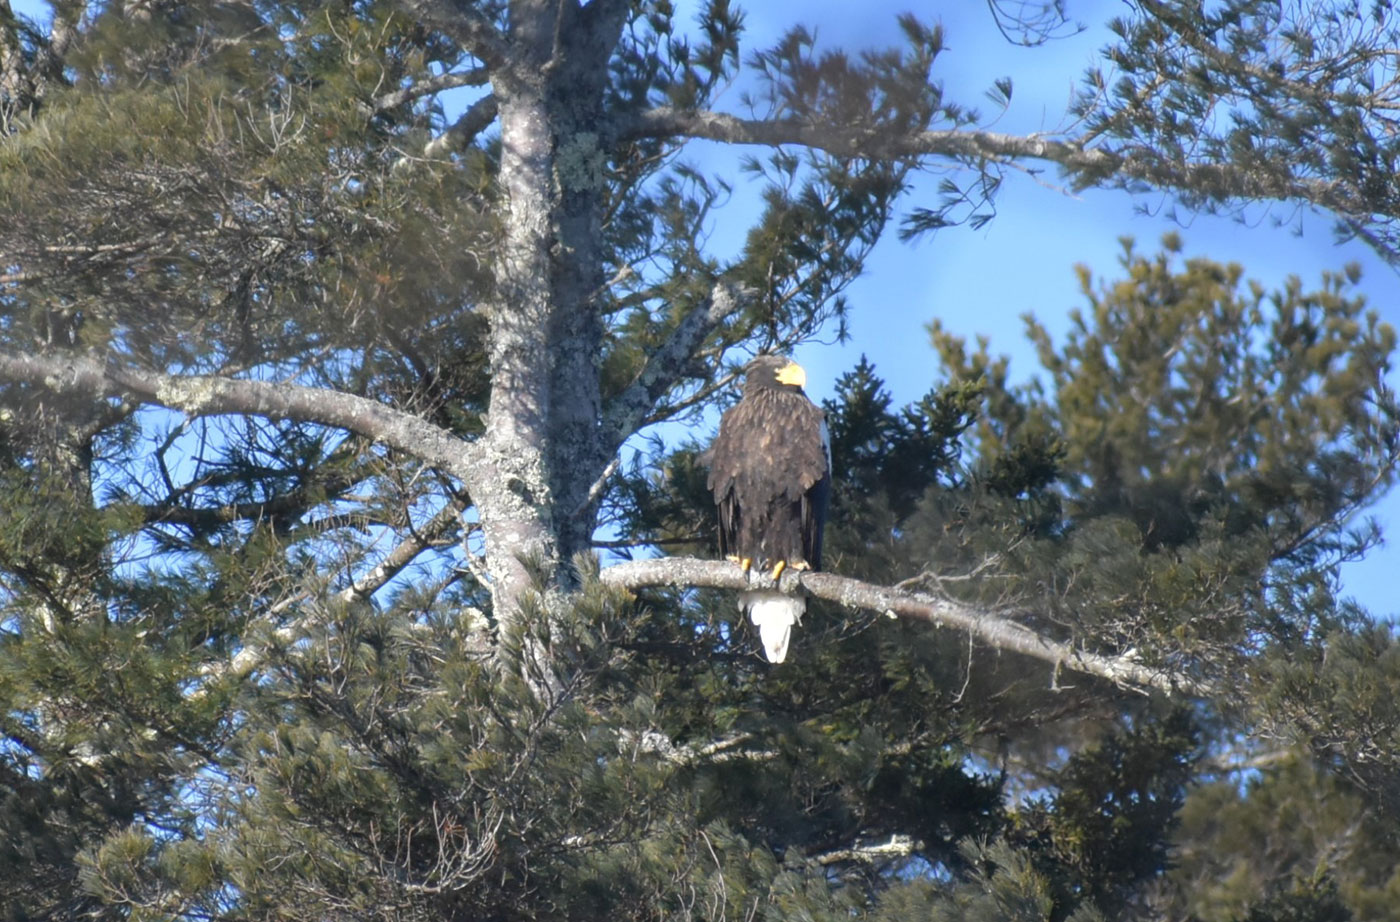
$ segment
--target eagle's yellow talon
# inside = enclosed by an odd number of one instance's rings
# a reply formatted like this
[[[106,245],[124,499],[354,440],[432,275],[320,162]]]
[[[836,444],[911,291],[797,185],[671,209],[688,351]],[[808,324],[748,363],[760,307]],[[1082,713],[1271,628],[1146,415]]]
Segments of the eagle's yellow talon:
[[[810,565],[804,560],[800,560],[791,564],[792,568],[798,571],[807,571],[811,569]]]
[[[780,577],[787,565],[787,561],[778,561],[774,566],[771,575],[771,579],[776,582]]]
[[[752,558],[742,558],[737,561],[746,575],[752,567],[753,562]]]

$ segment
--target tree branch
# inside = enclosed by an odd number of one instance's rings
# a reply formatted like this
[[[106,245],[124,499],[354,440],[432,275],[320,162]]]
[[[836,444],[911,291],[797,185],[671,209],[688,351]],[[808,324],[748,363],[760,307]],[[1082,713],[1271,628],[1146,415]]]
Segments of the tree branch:
[[[83,397],[96,401],[119,397],[162,406],[193,416],[241,414],[319,423],[352,431],[437,465],[469,485],[477,477],[476,451],[472,445],[419,418],[370,399],[331,390],[295,385],[209,376],[177,375],[117,368],[91,358],[50,355],[20,355],[0,352],[0,379],[30,384],[64,395]]]
[[[585,52],[578,63],[582,74],[599,74],[605,71],[608,60],[615,49],[624,28],[632,12],[632,3],[627,0],[590,0],[585,7],[569,7],[566,14],[574,21],[565,23],[565,28],[572,34],[568,36],[572,50]]]
[[[413,530],[411,534],[385,555],[375,567],[340,593],[340,597],[347,602],[357,599],[368,599],[410,564],[440,536],[459,524],[460,515],[470,502],[465,494],[456,494],[424,525]]]
[[[1144,664],[1130,656],[1103,655],[1075,649],[1070,645],[1044,636],[1010,619],[1004,612],[973,607],[959,602],[867,583],[828,573],[787,571],[779,584],[782,591],[793,592],[799,587],[812,596],[855,608],[885,613],[890,616],[915,619],[965,631],[996,648],[1025,655],[1138,690],[1154,689],[1170,694],[1206,695],[1212,691],[1207,685],[1187,676]],[[600,571],[603,584],[633,590],[650,586],[699,587],[743,590],[751,587],[748,579],[737,563],[674,557],[621,562]]]
[[[475,102],[443,133],[424,146],[423,156],[430,159],[465,150],[479,134],[483,131],[496,119],[498,108],[496,97],[492,94],[488,94]]]
[[[494,71],[508,64],[508,49],[506,41],[497,28],[487,19],[457,0],[400,0],[401,7],[417,21],[438,31],[458,42],[463,48]]]
[[[848,861],[855,861],[865,863],[874,863],[894,858],[908,857],[921,845],[908,835],[893,834],[886,843],[857,846],[831,851],[814,856],[814,860],[822,866]]]
[[[743,306],[746,292],[727,282],[722,281],[715,284],[708,299],[696,306],[683,318],[663,344],[651,354],[635,381],[614,400],[604,414],[604,435],[615,448],[643,424],[659,399],[674,385],[682,370],[705,339],[714,329]]]
[[[794,119],[754,120],[717,112],[659,107],[639,113],[616,130],[618,140],[683,136],[737,144],[753,144],[769,146],[799,145],[822,150],[837,156],[895,160],[939,156],[974,162],[1050,161],[1091,184],[1108,177],[1147,182],[1157,187],[1189,192],[1220,201],[1232,199],[1302,200],[1344,215],[1369,216],[1373,210],[1362,196],[1340,183],[1291,175],[1286,179],[1216,163],[1174,163],[1138,150],[1113,151],[1104,146],[1088,148],[1081,142],[969,130],[928,130],[899,134],[885,130],[814,124]]]
[[[635,758],[639,755],[645,754],[656,756],[668,763],[679,766],[689,766],[703,761],[709,765],[739,760],[762,761],[777,758],[777,752],[770,750],[755,751],[741,748],[753,740],[753,734],[744,732],[703,745],[695,743],[677,744],[660,730],[650,729],[640,732],[624,729],[618,732],[618,750]]]
[[[335,594],[334,598],[346,605],[367,601],[381,588],[408,566],[441,535],[458,524],[458,517],[470,500],[463,494],[456,494],[434,516],[393,548],[369,571]],[[206,683],[222,680],[229,677],[241,680],[261,665],[268,652],[267,644],[247,642],[231,659],[207,663],[201,670],[201,679]],[[307,613],[272,631],[271,641],[290,645],[305,631],[315,611]],[[285,597],[273,605],[268,613],[273,618],[299,602],[314,600],[315,596],[305,590]],[[463,617],[482,621],[481,615],[475,608],[463,611]],[[205,683],[195,694],[201,696],[208,687]]]
[[[206,477],[176,488],[171,485],[169,495],[155,503],[137,505],[145,525],[177,525],[205,531],[237,521],[296,520],[317,504],[334,499],[369,475],[358,469],[352,473],[316,474],[304,485],[261,501],[250,501],[212,505],[185,505],[184,501],[201,488],[223,485],[220,481],[233,480],[233,475],[226,478]]]
[[[971,130],[929,130],[898,134],[885,129],[857,129],[831,124],[818,125],[795,119],[744,119],[725,113],[702,110],[686,110],[662,106],[635,114],[631,123],[621,126],[617,136],[622,140],[684,136],[730,143],[775,146],[794,144],[823,150],[835,155],[876,159],[909,159],[933,155],[972,159],[1012,160],[1028,158],[1050,160],[1074,171],[1114,169],[1120,158],[1102,149],[1085,149],[1071,142]]]
[[[478,67],[462,72],[449,72],[433,76],[416,82],[410,86],[379,96],[373,100],[372,106],[373,112],[381,112],[398,106],[406,102],[446,90],[467,86],[481,86],[488,82],[489,76],[486,68]]]

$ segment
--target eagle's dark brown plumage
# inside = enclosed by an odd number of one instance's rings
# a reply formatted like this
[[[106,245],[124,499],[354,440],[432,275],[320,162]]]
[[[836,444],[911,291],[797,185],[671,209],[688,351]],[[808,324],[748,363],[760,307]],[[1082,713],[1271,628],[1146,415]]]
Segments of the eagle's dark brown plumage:
[[[809,400],[804,393],[805,374],[797,364],[779,356],[760,356],[747,365],[743,399],[725,414],[710,454],[709,485],[718,507],[720,552],[768,571],[780,566],[821,569],[823,531],[830,488],[829,444],[823,411]],[[750,591],[740,600],[762,632],[769,660],[781,661],[786,654],[788,632],[805,607],[802,601],[774,592]]]

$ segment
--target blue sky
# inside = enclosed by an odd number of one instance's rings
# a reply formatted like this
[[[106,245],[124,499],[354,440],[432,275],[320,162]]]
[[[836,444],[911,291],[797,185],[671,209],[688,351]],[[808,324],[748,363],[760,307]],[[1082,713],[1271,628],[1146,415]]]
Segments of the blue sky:
[[[1095,279],[1118,277],[1121,236],[1135,237],[1140,252],[1155,253],[1163,232],[1180,231],[1187,255],[1238,263],[1269,291],[1281,287],[1289,275],[1298,275],[1307,291],[1319,286],[1322,273],[1356,261],[1364,270],[1358,290],[1385,321],[1400,329],[1400,275],[1361,243],[1335,244],[1326,217],[1303,215],[1300,235],[1297,212],[1290,206],[1261,207],[1243,224],[1230,218],[1183,215],[1180,223],[1167,217],[1172,201],[1162,196],[1133,198],[1121,192],[1090,191],[1071,196],[1053,187],[1053,169],[1039,182],[1021,174],[1009,177],[997,200],[997,217],[979,230],[959,226],[907,245],[889,234],[876,248],[862,277],[851,288],[850,342],[837,345],[810,345],[799,352],[814,398],[829,396],[833,378],[852,367],[863,352],[875,363],[899,403],[924,395],[938,375],[925,325],[937,317],[949,331],[968,337],[988,335],[992,353],[1010,355],[1012,380],[1024,380],[1039,367],[1023,333],[1022,313],[1031,312],[1055,335],[1067,329],[1069,311],[1085,305],[1072,267],[1087,264]],[[1032,48],[1013,47],[1000,35],[984,3],[911,4],[881,0],[809,0],[747,4],[746,52],[770,45],[797,21],[817,29],[819,44],[855,49],[890,46],[900,40],[895,16],[908,9],[944,24],[946,49],[934,67],[949,99],[979,108],[986,117],[995,111],[983,94],[998,77],[1013,78],[1012,105],[989,127],[1008,133],[1050,131],[1061,125],[1074,84],[1111,37],[1105,23],[1128,12],[1121,0],[1068,1],[1068,12],[1086,31]],[[1395,550],[1384,546],[1343,571],[1344,590],[1378,616],[1400,615],[1400,595],[1394,589]],[[1393,492],[1369,512],[1400,542],[1400,492]],[[904,205],[933,204],[933,182],[925,182]],[[1391,369],[1391,385],[1400,389],[1400,371]]]
[[[1291,273],[1314,288],[1324,272],[1354,261],[1364,267],[1360,290],[1385,321],[1400,328],[1400,277],[1361,244],[1334,245],[1326,218],[1304,217],[1300,236],[1296,212],[1285,206],[1255,212],[1247,224],[1202,215],[1179,225],[1166,217],[1171,201],[1160,196],[1134,199],[1120,192],[1090,192],[1072,196],[1021,175],[1010,176],[997,200],[998,216],[982,229],[952,228],[909,245],[890,235],[876,247],[861,279],[847,292],[852,304],[849,343],[806,346],[797,356],[809,371],[809,389],[816,400],[829,395],[836,376],[852,367],[863,352],[875,362],[898,403],[918,399],[938,377],[925,325],[936,316],[954,334],[990,336],[992,352],[1012,356],[1012,379],[1023,379],[1036,371],[1035,356],[1023,337],[1020,315],[1032,311],[1054,334],[1064,331],[1069,310],[1084,306],[1072,268],[1076,263],[1088,265],[1097,279],[1116,276],[1122,235],[1134,236],[1142,252],[1153,253],[1163,232],[1181,230],[1187,255],[1237,263],[1268,289],[1278,288]],[[805,0],[801,3],[754,0],[746,5],[745,55],[773,43],[785,29],[799,22],[817,30],[820,44],[856,50],[900,42],[895,16],[908,9],[945,25],[946,48],[935,71],[949,98],[993,114],[983,94],[996,78],[1011,76],[1014,88],[1011,106],[990,127],[1015,134],[1059,128],[1075,81],[1110,38],[1104,23],[1128,11],[1121,0],[1069,0],[1069,14],[1087,27],[1083,33],[1034,48],[1012,47],[999,34],[984,3],[967,0],[938,4],[876,0]],[[1377,615],[1400,615],[1400,600],[1392,589],[1394,551],[1384,547],[1344,572],[1344,589]],[[727,233],[736,247],[754,209],[742,191],[715,222],[715,242],[723,249]],[[1400,535],[1400,495],[1392,494],[1371,511],[1388,531]],[[731,154],[697,147],[692,156],[712,167]],[[932,204],[932,182],[925,182],[903,205]],[[15,0],[16,13],[39,16],[43,7],[34,0]],[[720,104],[737,108],[737,87]],[[1392,384],[1400,387],[1400,375],[1392,370]],[[677,5],[694,10],[693,0]],[[1052,170],[1041,181],[1055,182]]]

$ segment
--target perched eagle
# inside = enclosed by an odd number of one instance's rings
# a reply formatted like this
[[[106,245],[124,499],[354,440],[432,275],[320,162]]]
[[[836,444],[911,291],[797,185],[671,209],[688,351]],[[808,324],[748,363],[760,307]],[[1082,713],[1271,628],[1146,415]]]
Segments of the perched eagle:
[[[822,541],[830,488],[830,446],[824,412],[804,395],[805,372],[799,365],[781,356],[761,355],[748,364],[742,400],[724,415],[711,451],[708,484],[718,508],[720,552],[741,563],[746,571],[756,564],[776,580],[785,568],[820,570]],[[777,663],[786,658],[792,627],[805,611],[805,599],[772,590],[750,590],[740,594],[739,607],[759,629],[767,660]]]

